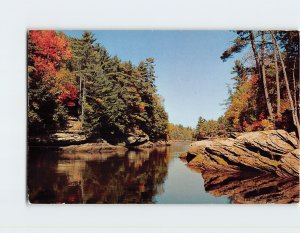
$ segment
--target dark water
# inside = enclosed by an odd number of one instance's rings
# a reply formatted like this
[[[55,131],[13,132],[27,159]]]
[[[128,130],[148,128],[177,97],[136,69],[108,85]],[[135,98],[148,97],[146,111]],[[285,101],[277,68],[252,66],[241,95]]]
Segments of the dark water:
[[[151,150],[129,151],[121,153],[114,153],[92,154],[86,153],[60,154],[56,152],[29,152],[28,157],[28,168],[27,181],[29,202],[34,203],[175,203],[284,203],[297,202],[299,198],[299,182],[294,180],[281,179],[271,176],[252,174],[245,175],[209,173],[201,174],[199,170],[190,169],[178,157],[181,152],[186,151],[189,145],[188,143],[178,143],[168,147],[157,148]]]

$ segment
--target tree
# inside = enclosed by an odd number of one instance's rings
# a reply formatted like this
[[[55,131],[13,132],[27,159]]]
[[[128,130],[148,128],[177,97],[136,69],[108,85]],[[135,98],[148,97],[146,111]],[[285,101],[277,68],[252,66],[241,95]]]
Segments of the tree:
[[[161,139],[167,139],[168,116],[163,105],[163,98],[157,94],[155,83],[155,67],[153,58],[148,58],[137,66],[128,61],[121,61],[117,56],[111,57],[105,48],[97,43],[92,33],[87,31],[82,34],[82,38],[68,38],[62,32],[49,31],[33,31],[29,33],[28,48],[28,87],[29,110],[28,112],[30,129],[41,128],[44,133],[49,133],[46,129],[52,130],[63,129],[70,117],[77,117],[81,124],[81,129],[88,138],[104,138],[111,142],[123,141],[130,134],[147,133],[153,142]]]
[[[239,131],[249,131],[271,129],[275,127],[284,129],[288,131],[295,131],[299,136],[299,116],[298,112],[299,98],[299,67],[295,64],[299,64],[299,33],[292,31],[237,31],[237,38],[231,47],[224,51],[221,57],[224,61],[235,53],[240,53],[249,45],[252,52],[255,65],[250,64],[250,66],[245,68],[246,72],[241,72],[241,66],[236,62],[233,70],[236,75],[233,87],[229,93],[229,97],[226,103],[226,108],[225,117],[228,121],[230,126]],[[276,121],[274,118],[273,108],[276,106]],[[279,78],[283,75],[283,81]]]
[[[42,133],[46,134],[50,130],[55,130],[65,125],[67,118],[65,104],[60,101],[60,96],[67,93],[63,93],[70,84],[67,80],[70,80],[70,76],[61,72],[67,62],[71,57],[71,51],[69,42],[65,36],[54,31],[38,30],[31,30],[28,34],[28,119],[29,135]]]
[[[198,119],[197,125],[195,131],[195,138],[198,139],[202,137],[203,137],[202,132],[200,131],[202,127],[202,125],[207,121],[202,117],[200,116]]]
[[[190,127],[184,127],[183,125],[179,124],[178,125],[176,124],[169,123],[168,126],[169,139],[172,140],[193,140],[194,136],[194,130]]]
[[[229,58],[235,53],[238,53],[242,51],[249,44],[251,44],[252,51],[254,55],[256,66],[256,71],[259,78],[262,82],[268,113],[272,121],[274,120],[272,105],[271,105],[268,92],[266,77],[265,70],[264,58],[265,54],[264,50],[265,46],[264,36],[264,32],[261,32],[260,37],[261,35],[261,59],[259,56],[258,50],[256,45],[255,36],[253,31],[237,31],[238,36],[235,40],[233,45],[228,49],[224,51],[221,57],[222,60],[225,61]]]
[[[277,117],[281,117],[281,114],[280,99],[281,98],[280,91],[279,74],[277,58],[276,47],[275,41],[273,36],[272,35],[273,52],[273,56],[275,69],[276,81],[277,98]]]
[[[263,82],[265,97],[267,105],[268,112],[272,122],[274,121],[273,110],[270,100],[269,95],[267,83],[266,79],[265,62],[265,54],[264,49],[265,51],[265,44],[264,33],[262,30],[261,35],[262,40],[261,45],[261,74]],[[250,43],[255,43],[255,41],[252,42],[252,38]],[[251,33],[253,33],[252,31]]]
[[[291,107],[293,119],[293,122],[297,130],[298,138],[300,135],[300,127],[298,114],[295,107],[292,96],[288,79],[286,69],[281,52],[278,45],[277,41],[273,32],[271,32],[273,40],[275,44],[280,61],[282,66],[284,77],[285,84],[288,96],[289,102]],[[299,140],[298,143],[299,144],[300,144]]]

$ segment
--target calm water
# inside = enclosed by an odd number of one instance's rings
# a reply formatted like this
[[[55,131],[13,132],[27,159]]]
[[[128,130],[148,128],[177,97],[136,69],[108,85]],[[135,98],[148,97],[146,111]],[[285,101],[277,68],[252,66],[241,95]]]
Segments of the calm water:
[[[130,151],[119,153],[92,154],[86,153],[60,154],[56,152],[30,152],[28,156],[28,174],[27,180],[29,199],[30,203],[163,203],[257,203],[282,202],[286,203],[299,201],[299,182],[292,180],[279,180],[275,177],[254,175],[238,176],[230,174],[202,174],[197,170],[193,170],[186,166],[178,157],[181,152],[186,151],[189,145],[188,143],[178,143],[166,148],[158,148],[150,150]]]

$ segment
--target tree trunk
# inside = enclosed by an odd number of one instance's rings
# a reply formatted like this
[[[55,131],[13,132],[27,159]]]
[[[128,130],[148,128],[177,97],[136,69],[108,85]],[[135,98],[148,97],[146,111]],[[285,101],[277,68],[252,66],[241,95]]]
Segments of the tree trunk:
[[[281,53],[277,42],[273,32],[271,32],[272,36],[276,46],[280,61],[282,66],[284,77],[286,87],[289,100],[292,111],[293,122],[296,128],[297,132],[298,140],[300,135],[300,126],[299,121],[298,114],[295,107],[291,92],[289,85],[288,79],[286,71],[286,69]],[[298,148],[300,145],[300,140],[299,140],[298,141]]]
[[[293,94],[294,99],[295,111],[298,112],[299,115],[298,109],[297,96],[297,90],[296,83],[295,74],[296,62],[296,58],[295,58],[293,66],[292,79],[293,77],[293,88],[294,88],[293,92],[294,96]]]
[[[281,105],[280,101],[281,97],[280,90],[279,75],[278,66],[277,57],[275,41],[274,40],[272,36],[273,50],[273,56],[275,68],[276,77],[276,81],[277,97],[277,117],[281,117]]]
[[[85,83],[85,78],[83,78],[82,83],[83,81],[82,96],[81,111],[81,119],[82,125],[83,127],[84,119],[84,111],[85,97],[86,99],[85,95],[86,87],[85,88],[86,81]]]
[[[255,42],[254,34],[253,31],[250,31],[250,37],[252,48],[254,54],[256,65],[257,70],[259,75],[259,78],[261,78],[261,74],[260,61],[257,49]]]
[[[274,119],[272,106],[270,101],[269,96],[267,85],[265,70],[264,57],[264,51],[265,43],[264,36],[264,32],[262,32],[261,38],[262,36],[261,51],[261,71],[263,83],[264,92],[267,105],[268,112],[272,122],[274,122]]]
[[[264,60],[264,45],[262,42],[262,62],[260,62],[260,60],[256,45],[255,43],[255,39],[253,31],[250,31],[250,39],[255,59],[256,65],[256,67],[258,71],[259,79],[262,80],[263,80],[263,84],[264,90],[267,106],[268,111],[269,115],[270,116],[272,121],[274,120],[272,109],[272,106],[271,106],[268,94],[267,86],[266,85],[265,70],[264,63],[263,58]]]
[[[79,93],[79,103],[81,106],[82,108],[82,77],[80,76],[79,82],[80,80],[79,85],[79,90],[80,88]],[[81,110],[79,106],[78,111],[78,117],[82,116],[81,115]]]

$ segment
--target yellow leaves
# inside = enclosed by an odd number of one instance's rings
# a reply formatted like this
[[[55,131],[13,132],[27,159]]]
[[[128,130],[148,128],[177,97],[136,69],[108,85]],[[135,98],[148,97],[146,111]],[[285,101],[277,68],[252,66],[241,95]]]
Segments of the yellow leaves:
[[[290,109],[290,104],[288,100],[286,99],[281,99],[281,113],[285,112],[287,109]]]
[[[87,104],[89,103],[84,102],[84,105],[83,103],[85,111],[89,113],[93,113],[94,111],[94,110],[91,105]]]
[[[103,104],[104,103],[103,99],[99,98],[96,98],[95,101],[100,104]]]
[[[274,129],[274,125],[271,121],[267,119],[263,119],[262,121],[261,119],[261,123],[262,127],[266,130],[270,130]]]
[[[58,94],[66,92],[67,90],[65,89],[67,85],[71,84],[75,85],[76,84],[75,75],[68,70],[64,68],[61,68],[54,77],[50,76],[46,76],[43,78],[43,82],[48,85],[51,86],[50,93],[53,95],[58,95]]]
[[[246,112],[249,108],[249,104],[252,100],[250,99],[253,98],[254,93],[253,92],[253,83],[254,83],[252,78],[249,79],[249,80],[242,83],[231,97],[232,99],[231,103],[225,114],[226,119],[228,119],[232,121],[234,129],[239,129],[241,126],[241,115]]]
[[[145,110],[145,105],[142,101],[142,103],[140,103],[138,107],[140,112],[144,112]]]

